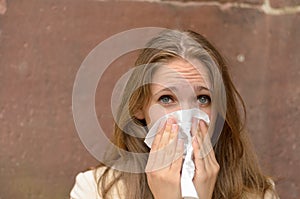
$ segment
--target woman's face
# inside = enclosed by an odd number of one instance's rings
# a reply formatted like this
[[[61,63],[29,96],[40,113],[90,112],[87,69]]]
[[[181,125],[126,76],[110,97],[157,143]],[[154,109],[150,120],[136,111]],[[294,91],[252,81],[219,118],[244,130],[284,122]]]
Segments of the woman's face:
[[[207,113],[210,118],[211,112],[211,96],[209,79],[205,68],[200,62],[194,65],[182,59],[175,59],[157,69],[153,75],[150,88],[151,90],[151,95],[149,103],[144,106],[138,118],[146,120],[148,126],[151,125],[161,117],[167,114],[175,111],[194,108],[198,108]]]

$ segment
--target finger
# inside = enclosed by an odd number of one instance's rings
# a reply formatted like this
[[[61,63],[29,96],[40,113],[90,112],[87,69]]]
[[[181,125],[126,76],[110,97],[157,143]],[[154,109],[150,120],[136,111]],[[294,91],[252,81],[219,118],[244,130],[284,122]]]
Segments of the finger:
[[[214,153],[212,149],[210,152],[208,152],[204,158],[205,160],[205,167],[207,171],[209,171],[214,167],[214,163],[212,159],[212,154]]]
[[[202,120],[200,120],[198,126],[197,134],[196,138],[199,145],[199,149],[198,147],[199,152],[196,152],[199,154],[195,154],[196,157],[195,162],[200,162],[201,165],[203,170],[207,171],[209,170],[211,166],[211,162],[209,156],[208,158],[209,151],[210,153],[209,147],[210,149],[210,139],[207,132],[208,130],[208,129],[205,122]]]
[[[171,129],[171,130],[169,138],[169,143],[161,150],[162,156],[164,160],[164,165],[167,166],[171,166],[172,163],[174,159],[176,152],[178,133],[178,128],[179,128],[177,124],[172,124]]]
[[[146,172],[150,172],[156,170],[157,165],[161,163],[159,162],[162,162],[162,159],[159,157],[157,157],[159,152],[159,144],[163,133],[166,126],[166,121],[161,121],[161,122],[159,126],[157,134],[156,134],[153,142],[151,148],[148,159],[147,164],[145,170]]]
[[[220,167],[216,160],[215,162],[213,159],[214,159],[214,150],[211,150],[207,156],[204,158],[208,160],[207,163],[209,164],[205,165],[206,167],[206,173],[207,177],[212,178],[210,179],[215,179],[217,176],[219,172],[220,168]]]
[[[204,138],[202,146],[204,148],[201,150],[204,158],[205,169],[208,175],[216,176],[219,170],[219,165],[217,161],[216,160],[214,151],[212,146],[210,137],[208,133],[208,128],[205,122],[203,121],[200,122],[200,127],[202,135]]]
[[[202,120],[198,123],[200,123],[200,132],[202,137],[201,156],[204,160],[206,170],[208,170],[212,167],[209,154],[212,148],[209,134],[208,133],[208,127],[204,120]]]
[[[179,130],[178,123],[177,125],[175,120],[175,123],[172,123],[171,128],[171,132],[169,138],[169,142],[170,142],[176,139],[177,140],[176,138],[178,137],[178,128]]]
[[[172,147],[172,154],[169,154],[171,158],[172,163],[175,159],[176,161],[176,156],[178,152],[178,149],[180,146],[178,142],[179,142],[183,140],[179,139],[181,140],[179,141],[178,137],[178,133],[179,127],[177,124],[173,124],[172,127],[172,139],[170,143],[172,144],[170,144]]]
[[[176,147],[176,143],[172,143],[170,139],[172,136],[170,135],[175,133],[172,133],[172,125],[173,125],[173,129],[174,127],[177,132],[176,128],[178,128],[176,124],[173,124],[174,122],[174,119],[170,118],[168,118],[164,129],[162,133],[158,133],[161,135],[160,138],[159,143],[157,143],[158,148],[157,146],[155,153],[155,162],[153,163],[153,167],[155,170],[165,168],[170,167],[170,166],[172,162]]]
[[[167,121],[165,128],[162,134],[162,136],[158,145],[158,148],[161,149],[166,146],[169,142],[169,138],[171,133],[171,130],[173,122],[174,122],[172,118],[168,118]]]
[[[199,121],[198,118],[193,117],[192,119],[191,132],[192,137],[197,135],[197,129]]]
[[[199,123],[199,136],[201,140],[200,145],[200,157],[204,158],[208,155],[212,148],[209,134],[208,133],[208,128],[206,124],[203,120],[200,120]]]
[[[175,171],[180,171],[182,167],[183,160],[184,144],[184,140],[182,139],[177,139],[176,149],[176,153],[175,153],[172,165],[171,164],[171,169]]]
[[[211,150],[211,155],[210,153],[211,159],[213,162],[218,164],[218,162],[216,158],[216,156],[214,150]]]
[[[213,174],[217,172],[218,170],[218,168],[219,166],[217,162],[213,161],[212,155],[214,154],[212,150],[207,157],[209,164],[209,172]]]
[[[156,152],[152,152],[152,154],[150,151],[148,158],[145,170],[145,172],[153,172],[151,171],[155,170],[155,163],[157,163],[156,158]]]
[[[214,150],[213,149],[209,152],[208,156],[210,164],[214,166],[219,166],[218,162],[217,162]]]
[[[205,169],[205,164],[203,159],[201,158],[200,157],[200,146],[198,141],[197,136],[194,136],[192,140],[193,154],[194,161],[195,165],[196,172],[203,171],[204,173]]]
[[[153,152],[158,150],[160,141],[163,133],[165,129],[166,125],[166,122],[165,121],[161,121],[159,129],[155,137],[151,147],[151,151],[149,152]]]

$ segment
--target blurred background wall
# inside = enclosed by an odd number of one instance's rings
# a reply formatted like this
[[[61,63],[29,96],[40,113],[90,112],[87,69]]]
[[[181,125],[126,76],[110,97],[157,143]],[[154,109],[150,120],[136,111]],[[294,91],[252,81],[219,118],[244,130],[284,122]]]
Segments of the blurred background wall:
[[[68,198],[77,173],[97,164],[97,160],[91,156],[81,142],[75,128],[72,115],[72,89],[76,73],[87,54],[100,42],[112,35],[132,28],[154,26],[170,28],[191,29],[203,34],[216,45],[227,59],[234,82],[244,99],[248,110],[248,119],[247,126],[264,171],[275,178],[276,187],[282,199],[299,199],[300,140],[299,136],[300,100],[300,0],[250,0],[190,1],[136,0],[128,1],[82,0],[0,0],[0,199],[16,198],[33,199]],[[133,54],[126,57],[118,59],[102,78],[98,86],[96,107],[99,119],[107,131],[111,130],[112,118],[109,106],[111,91],[118,75],[128,69],[134,61]]]

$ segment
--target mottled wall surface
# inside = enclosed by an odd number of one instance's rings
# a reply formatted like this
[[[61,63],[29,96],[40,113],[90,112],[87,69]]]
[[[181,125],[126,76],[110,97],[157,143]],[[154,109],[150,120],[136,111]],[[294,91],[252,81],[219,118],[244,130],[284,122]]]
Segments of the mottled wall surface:
[[[218,47],[228,60],[234,81],[245,101],[248,109],[248,128],[265,172],[275,177],[277,189],[281,198],[296,199],[300,197],[299,183],[300,151],[299,124],[300,86],[300,0],[284,0],[192,1],[129,1],[123,2],[87,0],[0,0],[0,158],[0,199],[16,198],[33,199],[67,198],[76,174],[90,166],[94,166],[98,163],[88,152],[82,144],[75,129],[72,114],[72,90],[76,73],[87,54],[99,43],[113,34],[132,28],[151,26],[191,29],[202,33]],[[117,78],[130,67],[133,62],[134,54],[116,61],[100,80],[96,105],[99,119],[108,132],[111,128],[112,117],[109,106],[111,91]]]

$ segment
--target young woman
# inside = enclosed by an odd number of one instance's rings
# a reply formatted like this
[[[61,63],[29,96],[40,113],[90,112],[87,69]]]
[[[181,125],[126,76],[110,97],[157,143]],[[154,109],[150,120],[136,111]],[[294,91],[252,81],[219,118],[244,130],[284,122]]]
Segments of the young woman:
[[[181,110],[199,109],[209,116],[210,123],[197,119],[193,119],[191,130],[192,159],[194,163],[193,183],[199,199],[235,199],[246,198],[251,199],[262,198],[267,199],[278,198],[272,180],[264,175],[260,169],[255,155],[251,148],[247,134],[244,128],[245,108],[241,98],[230,78],[225,61],[217,50],[200,34],[190,31],[169,30],[163,32],[151,40],[140,54],[137,60],[132,74],[126,85],[115,121],[113,142],[116,148],[109,150],[103,164],[96,168],[77,175],[75,184],[70,194],[72,199],[101,199],[115,198],[142,199],[169,199],[182,198],[181,187],[181,178],[186,146],[180,138],[179,130],[180,124],[176,118],[169,117],[166,122],[162,122],[156,133],[151,149],[145,144],[144,139],[152,126],[161,116]],[[208,148],[212,148],[203,155],[203,148]]]

